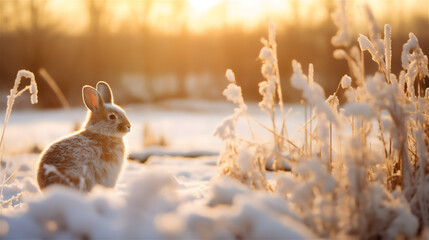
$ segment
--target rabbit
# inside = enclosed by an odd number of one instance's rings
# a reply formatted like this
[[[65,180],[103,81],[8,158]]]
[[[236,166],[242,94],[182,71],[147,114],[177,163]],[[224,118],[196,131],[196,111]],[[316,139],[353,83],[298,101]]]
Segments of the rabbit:
[[[101,81],[96,84],[96,89],[86,84],[82,89],[83,102],[88,110],[87,118],[81,130],[56,141],[46,148],[41,154],[37,176],[38,185],[42,191],[49,186],[56,184],[64,185],[85,192],[90,192],[93,187],[97,184],[110,188],[114,187],[122,167],[126,154],[126,148],[123,137],[130,132],[131,126],[123,109],[114,103],[112,92],[110,86],[105,82]]]

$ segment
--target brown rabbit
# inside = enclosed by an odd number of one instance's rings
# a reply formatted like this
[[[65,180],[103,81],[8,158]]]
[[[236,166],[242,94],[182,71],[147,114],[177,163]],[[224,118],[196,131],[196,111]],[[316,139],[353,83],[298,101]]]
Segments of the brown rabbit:
[[[81,130],[69,136],[63,138],[53,143],[44,150],[41,155],[38,171],[37,178],[39,186],[42,190],[51,185],[56,184],[65,185],[82,191],[89,192],[97,183],[106,187],[114,187],[124,161],[126,149],[123,138],[130,130],[130,123],[125,114],[124,110],[113,103],[112,91],[107,83],[101,81],[97,83],[96,89],[90,86],[84,86],[82,90],[83,99],[85,106],[89,109],[87,119]]]

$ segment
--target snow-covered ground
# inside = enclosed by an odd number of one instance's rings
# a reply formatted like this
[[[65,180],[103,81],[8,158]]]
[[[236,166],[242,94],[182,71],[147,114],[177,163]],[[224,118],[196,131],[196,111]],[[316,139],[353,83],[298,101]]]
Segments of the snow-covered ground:
[[[143,139],[144,125],[148,123],[154,133],[165,136],[170,149],[181,150],[196,150],[219,151],[222,146],[222,142],[212,135],[215,129],[225,117],[233,113],[234,105],[226,102],[212,102],[185,100],[172,100],[156,104],[140,105],[130,105],[124,107],[132,126],[131,131],[126,137],[130,152],[141,151],[143,147]],[[86,116],[86,107],[81,107],[68,110],[54,110],[38,111],[34,110],[18,111],[13,111],[8,124],[5,137],[5,155],[12,155],[30,151],[33,147],[43,148],[56,139],[70,133],[81,125]],[[302,106],[291,104],[288,108],[292,109],[287,121],[287,126],[291,135],[295,135],[298,128],[302,125],[304,118]],[[249,113],[262,123],[268,126],[271,124],[269,118],[258,107],[256,103],[249,105]],[[255,123],[253,127],[258,139],[263,140],[272,136]],[[246,124],[238,124],[237,132],[250,135]],[[4,119],[4,111],[0,115],[0,119]]]
[[[35,178],[39,154],[36,149],[42,149],[55,139],[67,134],[80,125],[86,114],[84,107],[70,110],[59,110],[37,111],[14,111],[7,126],[1,176],[3,181],[13,175],[2,187],[1,197],[2,205],[0,220],[0,235],[8,239],[43,239],[52,238],[75,239],[183,238],[190,239],[234,238],[271,239],[275,238],[306,239],[313,237],[312,233],[298,221],[282,197],[271,194],[265,194],[255,191],[228,178],[218,176],[217,156],[210,156],[194,158],[159,156],[153,156],[144,164],[129,160],[123,169],[115,189],[103,189],[99,186],[89,194],[83,195],[68,189],[54,188],[45,193],[39,191]],[[145,150],[143,137],[144,125],[148,124],[152,132],[163,135],[168,142],[167,151],[206,151],[217,152],[222,149],[222,142],[213,136],[213,131],[222,120],[233,112],[233,105],[223,102],[170,101],[152,105],[134,105],[125,107],[133,128],[127,138],[130,153],[138,153]],[[287,120],[289,134],[298,142],[302,133],[295,132],[303,122],[302,108],[298,106],[289,106],[294,109]],[[258,108],[256,104],[251,104],[248,111],[260,122],[269,125],[269,120]],[[258,125],[251,124],[257,138],[263,141],[271,135]],[[238,132],[244,135],[249,134],[246,124],[239,124]]]

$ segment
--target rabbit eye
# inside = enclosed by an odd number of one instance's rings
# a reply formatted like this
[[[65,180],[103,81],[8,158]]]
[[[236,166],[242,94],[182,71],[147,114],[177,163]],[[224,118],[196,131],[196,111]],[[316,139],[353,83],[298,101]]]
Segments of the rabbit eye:
[[[114,114],[109,114],[108,118],[111,120],[115,120],[116,119],[116,115]]]

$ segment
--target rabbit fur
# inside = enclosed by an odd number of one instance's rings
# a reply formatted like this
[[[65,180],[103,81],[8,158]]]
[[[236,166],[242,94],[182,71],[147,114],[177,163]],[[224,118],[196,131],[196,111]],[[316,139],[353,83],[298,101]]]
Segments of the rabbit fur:
[[[130,131],[130,123],[126,116],[125,111],[114,103],[111,88],[107,83],[101,81],[97,83],[96,89],[87,85],[82,88],[82,93],[83,101],[88,110],[87,119],[81,130],[54,142],[43,151],[41,155],[37,175],[37,179],[40,189],[44,190],[46,187],[57,184],[64,185],[77,189],[84,192],[89,192],[97,184],[107,187],[114,187],[122,167],[126,153],[126,148],[123,137]]]

